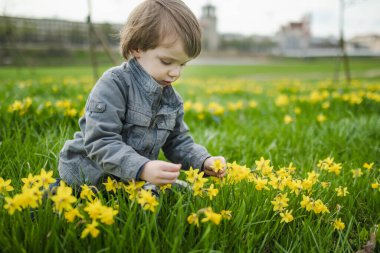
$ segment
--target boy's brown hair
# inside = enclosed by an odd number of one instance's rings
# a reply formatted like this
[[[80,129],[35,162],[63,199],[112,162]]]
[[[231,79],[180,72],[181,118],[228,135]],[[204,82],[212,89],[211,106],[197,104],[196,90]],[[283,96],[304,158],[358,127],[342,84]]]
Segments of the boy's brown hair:
[[[201,50],[201,33],[200,26],[197,19],[188,6],[180,0],[146,0],[135,8],[129,16],[126,24],[121,32],[120,41],[121,52],[124,58],[128,59],[132,50],[137,50],[139,49],[144,51],[156,48],[166,38],[170,36],[178,37],[182,40],[186,54],[191,58],[198,56]]]

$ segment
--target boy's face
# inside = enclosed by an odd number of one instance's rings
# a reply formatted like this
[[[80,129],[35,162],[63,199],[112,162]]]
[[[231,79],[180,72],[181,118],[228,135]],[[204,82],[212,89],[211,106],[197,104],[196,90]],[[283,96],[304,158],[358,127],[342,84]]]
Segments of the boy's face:
[[[177,38],[173,44],[173,38],[167,38],[157,47],[153,49],[149,49],[145,51],[140,50],[136,50],[132,52],[133,55],[148,74],[152,76],[160,85],[165,86],[169,86],[180,77],[183,68],[187,62],[191,60],[187,55],[184,50],[182,41]]]

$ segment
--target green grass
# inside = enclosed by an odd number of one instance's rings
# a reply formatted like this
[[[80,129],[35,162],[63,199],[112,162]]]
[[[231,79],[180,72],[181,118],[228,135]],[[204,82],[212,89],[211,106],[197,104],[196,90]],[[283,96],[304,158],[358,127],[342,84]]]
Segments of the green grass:
[[[328,79],[335,78],[337,72],[340,73],[339,77],[343,80],[343,70],[336,58],[323,58],[321,59],[309,59],[305,60],[295,59],[266,59],[263,64],[251,65],[233,65],[229,66],[219,65],[209,66],[205,67],[201,65],[192,65],[190,62],[183,74],[183,78],[190,77],[207,78],[216,76],[220,77],[233,78],[242,77],[250,79],[260,79],[273,80],[285,78],[296,79]],[[49,76],[63,78],[69,76],[73,77],[84,76],[92,77],[93,73],[91,67],[86,65],[72,66],[56,66],[52,65],[51,67],[28,67],[24,66],[16,68],[14,67],[6,67],[0,68],[0,79],[20,79],[39,78]],[[352,74],[354,78],[380,78],[379,70],[380,58],[352,58],[350,61]],[[108,64],[103,64],[98,67],[98,75],[111,66]]]
[[[113,225],[100,224],[100,235],[95,238],[79,238],[86,224],[78,219],[73,223],[67,222],[63,216],[53,212],[53,202],[45,199],[37,209],[17,211],[11,216],[4,207],[6,197],[21,193],[22,181],[29,173],[39,174],[41,168],[54,171],[54,176],[58,176],[57,169],[58,154],[65,141],[71,138],[78,129],[78,116],[93,85],[91,67],[45,67],[32,70],[4,68],[0,69],[0,177],[12,180],[14,191],[6,193],[0,191],[0,244],[1,252],[305,252],[356,252],[366,244],[376,225],[380,223],[380,190],[370,188],[376,180],[380,183],[380,86],[378,59],[353,59],[353,71],[358,79],[350,86],[340,82],[325,80],[333,78],[334,62],[325,59],[305,62],[296,60],[290,60],[251,66],[188,66],[176,87],[186,102],[190,102],[185,118],[197,143],[204,145],[212,155],[223,155],[229,163],[234,161],[251,169],[255,175],[259,175],[255,162],[262,156],[270,161],[276,171],[292,163],[297,168],[293,178],[303,180],[307,178],[309,172],[314,171],[321,174],[311,193],[304,190],[297,196],[288,187],[281,193],[287,193],[294,220],[289,223],[281,223],[281,216],[274,211],[271,202],[281,191],[268,185],[269,190],[257,191],[254,183],[247,180],[227,185],[214,185],[220,191],[212,201],[207,197],[197,197],[190,191],[174,191],[160,196],[157,213],[146,212],[136,203],[132,203],[124,191],[120,190],[115,194],[102,193],[99,197],[104,205],[118,207],[119,212]],[[216,213],[226,209],[232,211],[232,220],[223,220],[218,226],[207,221],[198,227],[188,224],[187,217],[205,207],[211,207]],[[331,212],[322,214],[306,211],[300,204],[303,194],[321,200]],[[330,156],[343,167],[339,175],[320,170],[317,166],[318,162]],[[25,104],[27,96],[32,99],[32,103],[21,116],[20,111],[9,112],[9,108],[17,99]],[[220,116],[208,111],[210,101],[223,107],[224,111]],[[345,225],[344,231],[335,231],[331,223],[337,218],[341,218]],[[349,194],[345,197],[338,197],[335,188],[340,186],[347,187]],[[289,101],[282,105],[275,105],[279,95],[286,95]],[[361,177],[353,178],[351,170],[360,168],[363,173]],[[362,166],[366,163],[374,162],[374,167],[370,172]],[[67,114],[67,109],[74,109],[78,112],[73,117]],[[327,120],[319,123],[317,118],[322,113]],[[284,124],[286,114],[292,118],[293,122]],[[197,111],[196,102],[204,106],[203,112]],[[330,182],[329,188],[323,188],[319,182]],[[253,100],[257,103],[256,109],[248,106]],[[64,99],[69,102],[67,107],[62,106]],[[77,207],[83,208],[86,202],[82,201]]]

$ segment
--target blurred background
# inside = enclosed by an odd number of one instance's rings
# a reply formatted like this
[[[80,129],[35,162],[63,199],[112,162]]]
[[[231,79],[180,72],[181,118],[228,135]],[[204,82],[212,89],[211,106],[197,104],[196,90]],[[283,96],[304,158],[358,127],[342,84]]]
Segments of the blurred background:
[[[199,19],[203,30],[203,51],[199,58],[193,61],[193,64],[254,64],[263,60],[281,57],[306,59],[326,57],[380,57],[380,0],[359,0],[355,1],[339,0],[325,0],[315,1],[293,0],[284,1],[274,0],[261,1],[243,0],[228,1],[216,0],[185,0],[184,2],[190,7]],[[142,0],[70,0],[60,1],[38,0],[0,0],[0,66],[53,65],[62,65],[105,64],[110,63],[119,64],[122,60],[118,50],[119,33],[130,12]]]

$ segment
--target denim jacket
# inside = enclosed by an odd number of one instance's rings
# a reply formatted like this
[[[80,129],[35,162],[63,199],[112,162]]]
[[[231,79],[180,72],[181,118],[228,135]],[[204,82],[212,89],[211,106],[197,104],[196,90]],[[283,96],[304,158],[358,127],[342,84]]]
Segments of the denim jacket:
[[[84,183],[94,185],[100,184],[105,176],[111,175],[125,181],[132,179],[139,179],[142,167],[150,160],[156,160],[161,149],[168,160],[174,163],[182,164],[182,170],[191,167],[202,169],[203,161],[210,156],[206,149],[200,145],[194,143],[193,139],[188,133],[188,127],[184,121],[183,100],[171,86],[163,87],[156,82],[140,65],[134,58],[119,66],[112,68],[105,72],[93,88],[86,103],[85,114],[79,119],[80,131],[74,134],[74,139],[66,141],[60,153],[58,169],[62,179],[71,186],[78,186]]]

